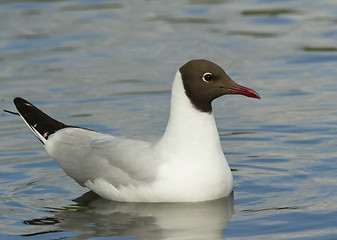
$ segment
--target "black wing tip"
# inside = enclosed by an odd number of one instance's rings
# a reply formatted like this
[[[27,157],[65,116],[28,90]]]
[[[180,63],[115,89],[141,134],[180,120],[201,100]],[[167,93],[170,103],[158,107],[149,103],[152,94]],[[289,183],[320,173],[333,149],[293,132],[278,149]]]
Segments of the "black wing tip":
[[[25,122],[41,142],[44,144],[50,135],[61,129],[66,128],[79,128],[91,131],[97,131],[93,130],[74,126],[67,125],[52,118],[46,114],[38,108],[26,100],[20,97],[16,97],[13,101],[19,113],[6,110],[3,111],[20,116]]]
[[[42,143],[46,141],[50,135],[63,128],[69,127],[67,125],[54,119],[29,102],[21,97],[16,97],[13,101],[20,115],[29,127]]]
[[[20,97],[15,97],[13,100],[13,101],[15,104],[21,102],[21,101],[25,101],[26,103],[26,100]]]
[[[31,104],[26,100],[20,97],[17,97],[13,99],[13,101],[16,107],[17,106],[21,104],[28,104],[33,105]],[[21,115],[17,112],[14,112],[9,110],[3,109],[4,112],[19,116]]]
[[[15,97],[13,100],[14,104],[20,104],[22,102],[28,102],[26,100],[20,97]]]
[[[13,99],[13,101],[17,109],[20,116],[27,120],[27,115],[35,114],[42,111],[36,107],[36,106],[24,99],[20,97],[17,97]]]
[[[14,104],[17,106],[22,104],[29,105],[33,106],[33,104],[32,104],[26,100],[20,97],[15,97],[13,100]]]

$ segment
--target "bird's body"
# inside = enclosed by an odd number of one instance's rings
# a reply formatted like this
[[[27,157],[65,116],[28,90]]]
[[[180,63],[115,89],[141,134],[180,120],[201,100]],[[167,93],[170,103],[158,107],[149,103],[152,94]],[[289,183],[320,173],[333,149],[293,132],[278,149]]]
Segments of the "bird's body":
[[[20,115],[31,129],[44,145],[46,150],[59,164],[68,175],[81,185],[87,187],[103,197],[111,200],[133,202],[190,202],[212,200],[227,196],[231,193],[233,186],[233,179],[231,171],[222,150],[215,121],[210,106],[213,99],[224,94],[236,93],[233,89],[241,89],[241,94],[251,97],[260,98],[256,93],[233,82],[220,67],[206,60],[192,60],[179,69],[173,81],[170,117],[165,133],[159,141],[154,143],[117,137],[97,132],[92,130],[69,126],[54,120],[23,99],[18,98],[14,100]],[[225,83],[217,84],[205,81],[204,73],[212,73],[214,77],[225,77]],[[214,95],[210,97],[203,92],[203,87],[212,94],[216,88]],[[200,81],[200,89],[194,87],[193,81]],[[224,93],[218,93],[219,87]],[[214,85],[209,90],[210,84]],[[229,86],[224,86],[228,82]]]

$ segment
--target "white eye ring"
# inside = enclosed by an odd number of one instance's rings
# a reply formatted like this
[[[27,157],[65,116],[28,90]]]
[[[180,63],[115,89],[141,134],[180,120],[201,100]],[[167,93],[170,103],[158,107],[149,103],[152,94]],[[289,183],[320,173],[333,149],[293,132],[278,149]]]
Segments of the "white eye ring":
[[[208,72],[207,72],[203,74],[202,80],[207,83],[212,81],[213,80],[213,76],[212,73]]]

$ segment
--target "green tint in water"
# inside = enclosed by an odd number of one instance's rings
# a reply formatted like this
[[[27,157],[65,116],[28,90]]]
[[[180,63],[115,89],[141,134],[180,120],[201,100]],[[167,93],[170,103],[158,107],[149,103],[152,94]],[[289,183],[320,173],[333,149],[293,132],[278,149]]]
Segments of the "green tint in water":
[[[245,10],[240,13],[245,16],[269,16],[282,15],[297,14],[301,13],[300,11],[289,9],[258,9],[254,10]]]

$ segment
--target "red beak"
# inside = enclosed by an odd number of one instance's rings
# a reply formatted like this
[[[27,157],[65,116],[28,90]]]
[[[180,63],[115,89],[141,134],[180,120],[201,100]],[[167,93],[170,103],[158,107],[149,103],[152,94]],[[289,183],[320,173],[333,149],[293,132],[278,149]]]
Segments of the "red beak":
[[[237,84],[237,86],[229,88],[227,89],[229,90],[231,94],[238,94],[253,98],[261,99],[258,93],[251,89]]]

